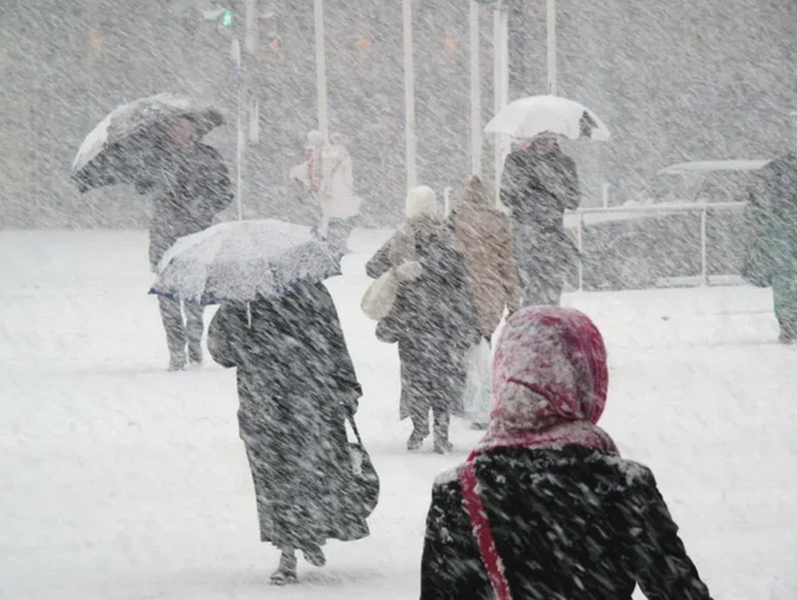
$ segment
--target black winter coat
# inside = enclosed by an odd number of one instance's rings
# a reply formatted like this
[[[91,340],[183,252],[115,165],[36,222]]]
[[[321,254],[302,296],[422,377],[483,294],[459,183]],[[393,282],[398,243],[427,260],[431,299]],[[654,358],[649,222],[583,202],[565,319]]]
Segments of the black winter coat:
[[[345,540],[358,539],[369,533],[360,508],[354,505],[349,493],[353,473],[345,426],[346,414],[355,411],[362,392],[349,354],[333,300],[322,283],[301,283],[281,297],[251,303],[251,327],[245,306],[221,306],[209,327],[208,348],[215,361],[227,368],[236,368],[240,404],[238,414],[240,433],[251,454],[257,455],[252,468],[255,481],[263,481],[263,490],[258,491],[262,540],[279,544],[287,541],[321,543],[327,538]]]
[[[630,600],[636,583],[649,598],[655,600],[710,600],[709,593],[687,555],[650,469],[602,452],[571,445],[561,450],[517,448],[496,449],[478,457],[475,462],[481,497],[514,600]],[[437,480],[428,517],[421,578],[421,600],[488,600],[494,596],[462,499],[458,470]]]
[[[508,155],[505,161],[501,182],[501,200],[511,210],[513,222],[523,225],[532,226],[540,230],[563,230],[563,211],[577,209],[580,202],[579,182],[575,162],[558,148],[554,151],[544,155],[537,154],[528,149],[515,150]]]
[[[148,174],[142,177],[137,186],[140,191],[151,189],[158,190],[154,203],[154,210],[150,224],[150,236],[149,257],[152,270],[156,269],[164,253],[178,238],[204,230],[212,225],[215,216],[229,205],[233,198],[228,172],[220,154],[210,146],[199,143],[188,153],[165,149],[157,165],[153,165]]]

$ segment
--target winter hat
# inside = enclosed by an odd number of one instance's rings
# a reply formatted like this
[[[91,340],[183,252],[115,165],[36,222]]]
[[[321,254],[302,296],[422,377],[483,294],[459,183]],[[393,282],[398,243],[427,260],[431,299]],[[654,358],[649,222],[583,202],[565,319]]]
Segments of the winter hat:
[[[529,307],[518,311],[510,317],[497,345],[493,366],[493,390],[496,402],[487,433],[476,449],[476,453],[492,448],[510,446],[536,446],[559,447],[570,443],[616,452],[616,447],[608,434],[596,425],[605,407],[608,388],[608,374],[606,350],[602,336],[592,321],[580,311],[556,307]]]
[[[412,219],[423,216],[428,216],[435,220],[439,219],[440,210],[434,190],[427,186],[419,186],[412,189],[408,194],[406,205],[408,218]]]
[[[324,145],[324,138],[322,134],[316,130],[311,130],[307,135],[307,141],[309,147],[318,147]]]

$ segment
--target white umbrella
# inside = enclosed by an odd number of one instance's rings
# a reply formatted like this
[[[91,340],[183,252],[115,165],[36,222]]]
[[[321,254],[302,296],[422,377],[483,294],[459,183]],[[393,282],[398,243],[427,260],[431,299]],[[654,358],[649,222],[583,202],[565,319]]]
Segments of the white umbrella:
[[[180,239],[164,255],[158,269],[158,277],[150,293],[198,302],[205,305],[232,302],[246,302],[281,294],[299,280],[321,281],[340,274],[340,255],[328,243],[317,240],[308,227],[270,219],[222,223],[198,233]]]
[[[544,132],[550,132],[574,139],[585,137],[601,141],[609,140],[610,131],[594,112],[577,102],[553,95],[543,95],[523,98],[513,101],[500,110],[487,125],[485,131],[489,133],[501,134],[524,138],[530,138]]]

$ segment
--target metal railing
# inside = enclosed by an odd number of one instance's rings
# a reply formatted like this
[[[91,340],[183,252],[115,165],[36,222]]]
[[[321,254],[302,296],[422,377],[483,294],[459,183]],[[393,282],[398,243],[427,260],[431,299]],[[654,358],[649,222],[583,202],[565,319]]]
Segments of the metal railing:
[[[700,232],[701,274],[698,278],[686,276],[679,279],[681,284],[709,285],[716,282],[724,285],[744,283],[738,274],[717,275],[710,279],[708,271],[708,261],[707,224],[709,211],[743,211],[747,202],[722,202],[710,203],[702,202],[700,203],[676,203],[663,205],[607,207],[603,208],[582,208],[565,214],[564,222],[566,229],[576,229],[578,253],[583,255],[583,233],[585,226],[607,222],[642,219],[646,216],[659,216],[673,214],[701,212]],[[578,261],[578,289],[583,290],[583,260]],[[627,219],[618,216],[623,214],[628,215]]]

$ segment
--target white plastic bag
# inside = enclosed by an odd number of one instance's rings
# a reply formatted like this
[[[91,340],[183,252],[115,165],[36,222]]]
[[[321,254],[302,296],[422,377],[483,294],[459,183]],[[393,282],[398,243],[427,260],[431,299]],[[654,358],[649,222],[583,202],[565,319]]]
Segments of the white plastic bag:
[[[469,350],[466,357],[468,369],[463,400],[467,417],[474,423],[487,424],[493,403],[492,394],[491,369],[492,351],[487,340],[483,337],[480,342],[472,346]]]

